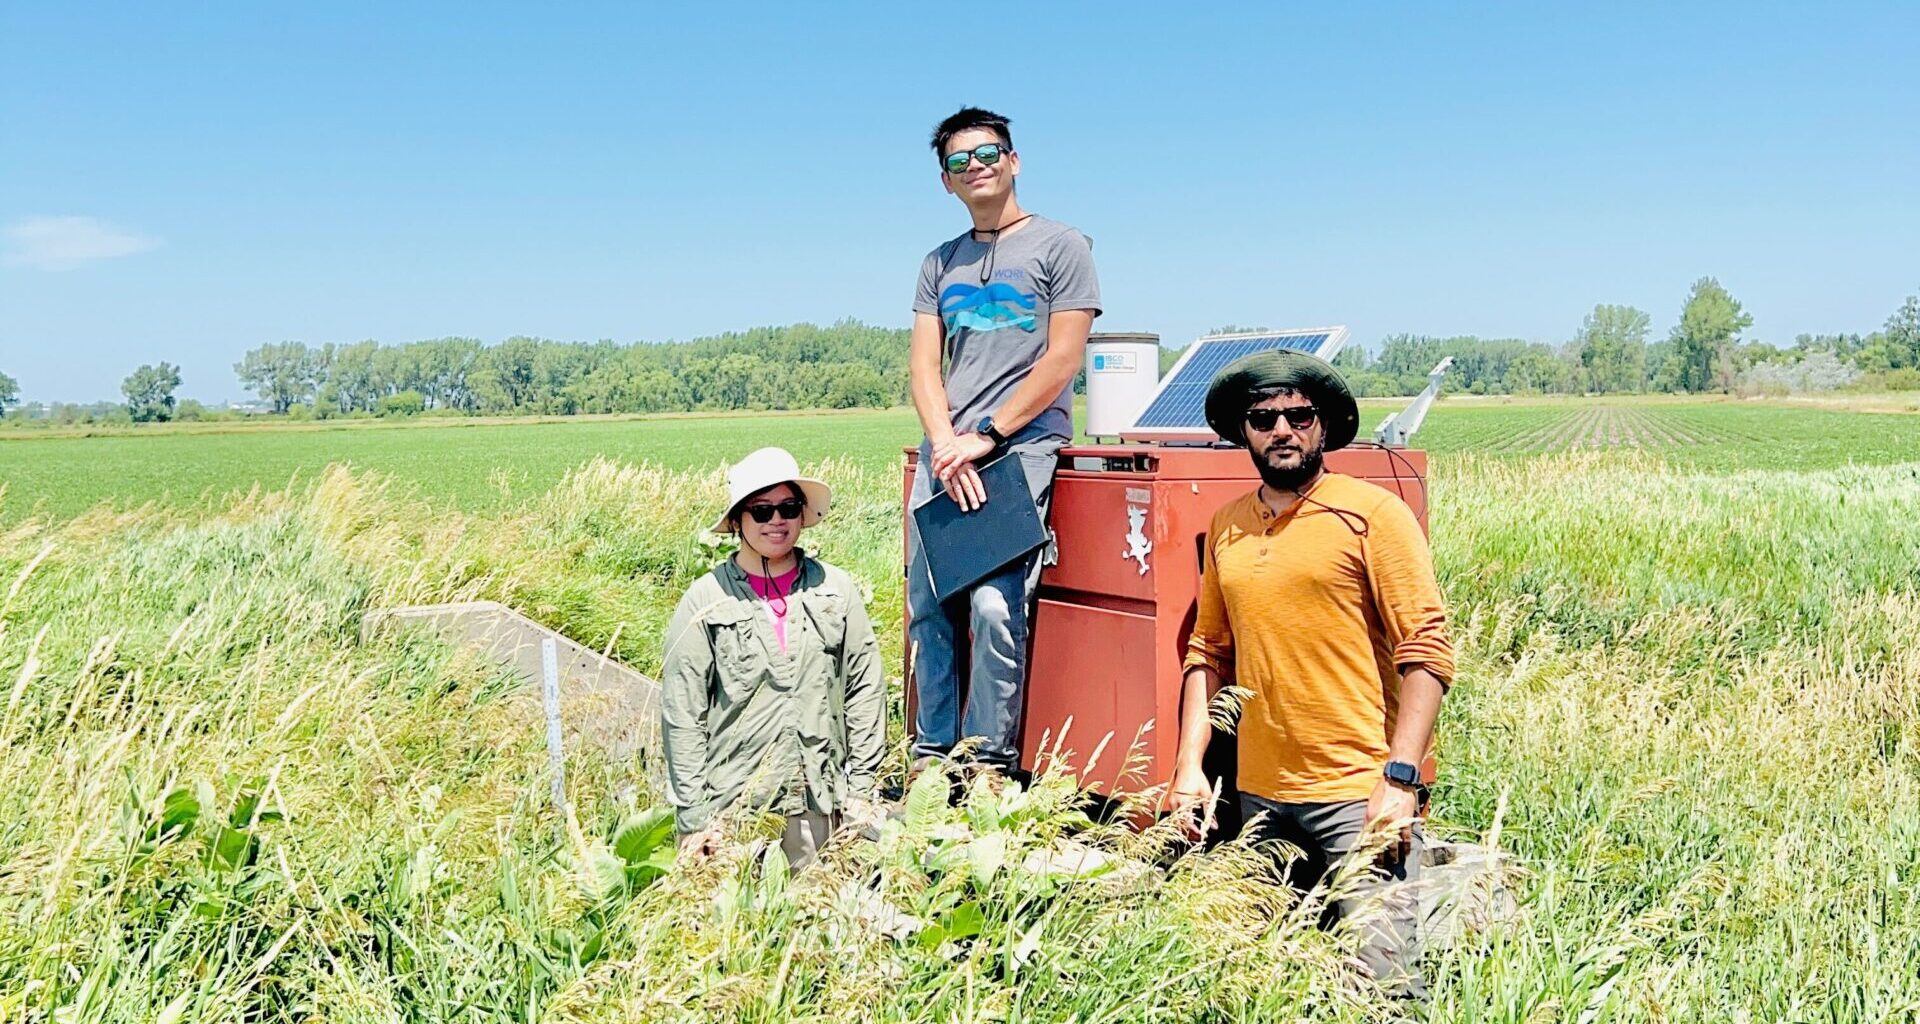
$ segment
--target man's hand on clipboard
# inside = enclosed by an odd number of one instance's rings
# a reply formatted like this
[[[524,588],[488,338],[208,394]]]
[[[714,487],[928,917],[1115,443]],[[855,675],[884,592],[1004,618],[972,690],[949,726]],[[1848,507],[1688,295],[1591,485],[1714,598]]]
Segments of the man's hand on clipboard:
[[[933,448],[932,469],[946,491],[962,511],[972,511],[984,504],[987,498],[985,487],[974,465],[974,461],[989,454],[996,448],[991,439],[977,433],[965,433],[937,445]]]

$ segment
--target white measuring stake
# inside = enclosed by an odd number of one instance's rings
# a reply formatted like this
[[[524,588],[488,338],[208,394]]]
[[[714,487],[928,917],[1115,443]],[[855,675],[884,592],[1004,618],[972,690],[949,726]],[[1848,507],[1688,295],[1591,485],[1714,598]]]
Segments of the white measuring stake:
[[[546,720],[546,729],[551,775],[552,795],[555,809],[565,811],[565,791],[563,742],[559,703],[559,686],[556,641],[550,637],[542,640],[543,686],[543,698]]]

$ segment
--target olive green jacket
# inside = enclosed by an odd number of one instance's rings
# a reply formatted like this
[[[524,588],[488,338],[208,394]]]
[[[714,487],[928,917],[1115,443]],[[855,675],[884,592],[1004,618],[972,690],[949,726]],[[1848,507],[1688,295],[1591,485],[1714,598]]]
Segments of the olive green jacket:
[[[668,794],[681,834],[705,829],[717,814],[740,802],[785,814],[842,812],[850,799],[872,800],[885,739],[885,684],[883,668],[860,588],[846,572],[798,552],[801,568],[790,597],[786,625],[788,649],[782,654],[766,607],[752,589],[747,575],[729,558],[691,585],[679,603],[668,630],[662,675],[662,735],[667,765]]]

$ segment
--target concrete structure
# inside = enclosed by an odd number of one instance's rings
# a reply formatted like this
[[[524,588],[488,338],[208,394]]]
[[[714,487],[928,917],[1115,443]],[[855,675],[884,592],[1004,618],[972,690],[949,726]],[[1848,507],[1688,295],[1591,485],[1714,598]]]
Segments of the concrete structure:
[[[503,663],[537,693],[542,680],[542,640],[552,639],[556,642],[563,717],[571,733],[620,759],[657,749],[659,683],[622,664],[585,647],[496,601],[410,606],[371,610],[362,621],[362,639],[388,628],[424,628]]]

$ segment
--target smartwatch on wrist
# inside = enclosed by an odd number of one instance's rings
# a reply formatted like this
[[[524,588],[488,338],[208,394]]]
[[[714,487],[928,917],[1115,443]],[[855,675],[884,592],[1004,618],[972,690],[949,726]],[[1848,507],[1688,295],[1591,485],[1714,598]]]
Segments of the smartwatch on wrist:
[[[976,428],[976,432],[988,438],[993,444],[996,449],[1004,446],[1007,440],[1006,436],[997,429],[991,416],[987,416],[980,421]]]
[[[1408,762],[1398,761],[1390,761],[1385,765],[1383,773],[1387,780],[1396,784],[1416,789],[1421,788],[1421,772],[1419,766]]]

